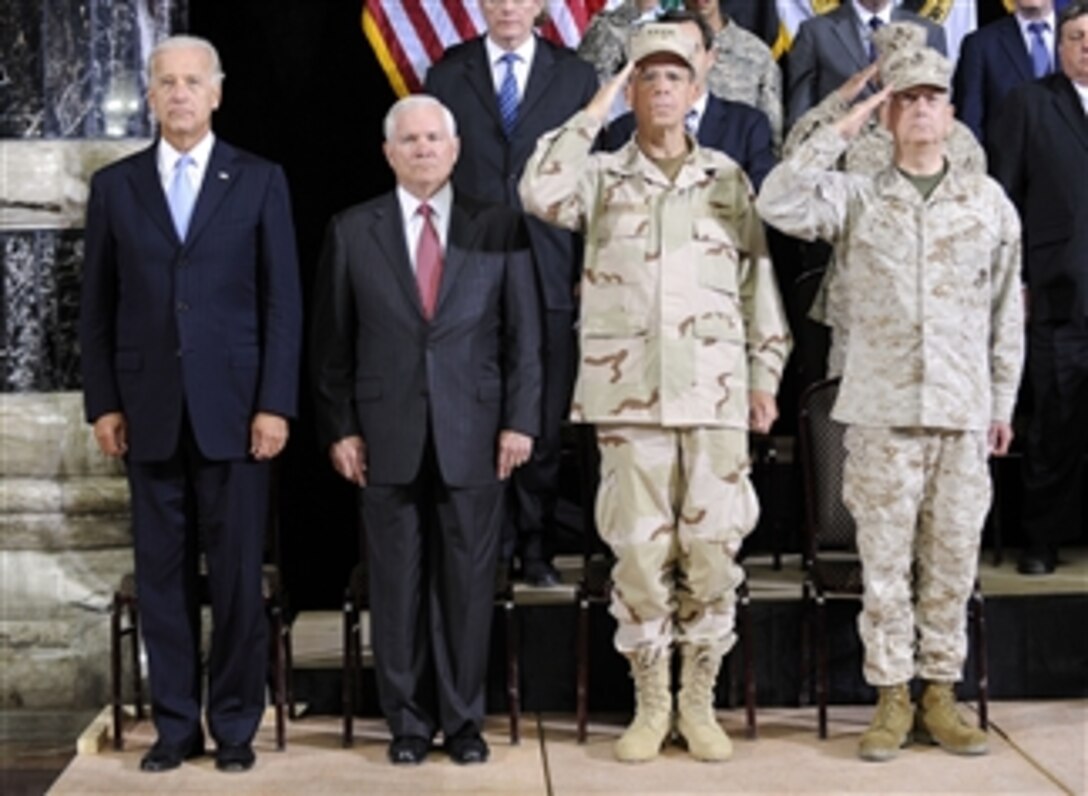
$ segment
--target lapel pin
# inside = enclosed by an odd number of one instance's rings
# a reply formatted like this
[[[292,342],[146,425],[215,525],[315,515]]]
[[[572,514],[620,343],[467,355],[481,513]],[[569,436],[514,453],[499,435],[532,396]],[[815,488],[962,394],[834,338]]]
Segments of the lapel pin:
[[[220,180],[224,180],[225,181],[229,179],[229,177],[228,173],[224,171],[220,171],[217,176]]]

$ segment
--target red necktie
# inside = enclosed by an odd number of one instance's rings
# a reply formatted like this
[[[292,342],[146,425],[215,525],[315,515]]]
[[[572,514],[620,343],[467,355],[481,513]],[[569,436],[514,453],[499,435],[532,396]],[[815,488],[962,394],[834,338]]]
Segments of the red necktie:
[[[433,209],[426,203],[420,205],[417,212],[422,216],[423,221],[416,251],[416,275],[425,317],[430,321],[434,312],[440,284],[443,264],[442,250],[438,235],[432,222]]]

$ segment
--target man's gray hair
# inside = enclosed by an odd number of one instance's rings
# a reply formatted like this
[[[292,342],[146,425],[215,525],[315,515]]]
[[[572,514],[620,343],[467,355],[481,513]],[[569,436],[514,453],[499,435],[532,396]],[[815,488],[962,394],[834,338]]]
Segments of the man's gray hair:
[[[413,94],[402,98],[395,102],[386,114],[384,121],[384,137],[387,142],[392,141],[395,136],[397,119],[402,112],[414,108],[426,106],[437,107],[441,111],[450,136],[456,138],[457,134],[456,122],[453,115],[443,103],[431,95],[425,94]]]
[[[149,55],[147,63],[147,70],[149,85],[153,79],[154,64],[157,57],[164,52],[182,49],[203,49],[209,57],[213,82],[217,85],[221,83],[224,77],[218,52],[212,43],[206,39],[200,37],[188,35],[175,35],[162,40],[155,45]]]

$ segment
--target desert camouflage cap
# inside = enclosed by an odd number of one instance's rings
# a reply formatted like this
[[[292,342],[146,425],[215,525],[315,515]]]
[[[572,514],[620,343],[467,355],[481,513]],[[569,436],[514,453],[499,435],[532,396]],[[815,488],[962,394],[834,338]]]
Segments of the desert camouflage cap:
[[[650,23],[635,27],[630,36],[629,43],[630,59],[637,64],[649,56],[662,53],[674,55],[686,64],[692,71],[696,71],[694,60],[694,43],[682,33],[681,26],[673,24]]]
[[[890,57],[880,70],[883,84],[891,87],[894,93],[916,86],[932,86],[944,91],[949,91],[952,71],[952,64],[947,58],[934,49],[927,47],[922,47],[899,52]]]
[[[926,31],[922,26],[912,22],[897,21],[882,26],[872,34],[872,41],[878,54],[886,59],[901,51],[919,48],[926,46]]]

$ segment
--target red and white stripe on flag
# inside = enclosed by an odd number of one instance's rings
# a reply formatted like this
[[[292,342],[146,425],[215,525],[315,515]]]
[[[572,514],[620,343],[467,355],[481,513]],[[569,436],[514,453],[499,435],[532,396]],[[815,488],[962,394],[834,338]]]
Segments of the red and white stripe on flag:
[[[362,29],[398,97],[420,91],[427,70],[449,46],[480,35],[486,28],[479,6],[479,0],[363,0]],[[576,47],[593,14],[606,5],[607,0],[547,0],[548,20],[539,32],[547,38],[570,47]]]

